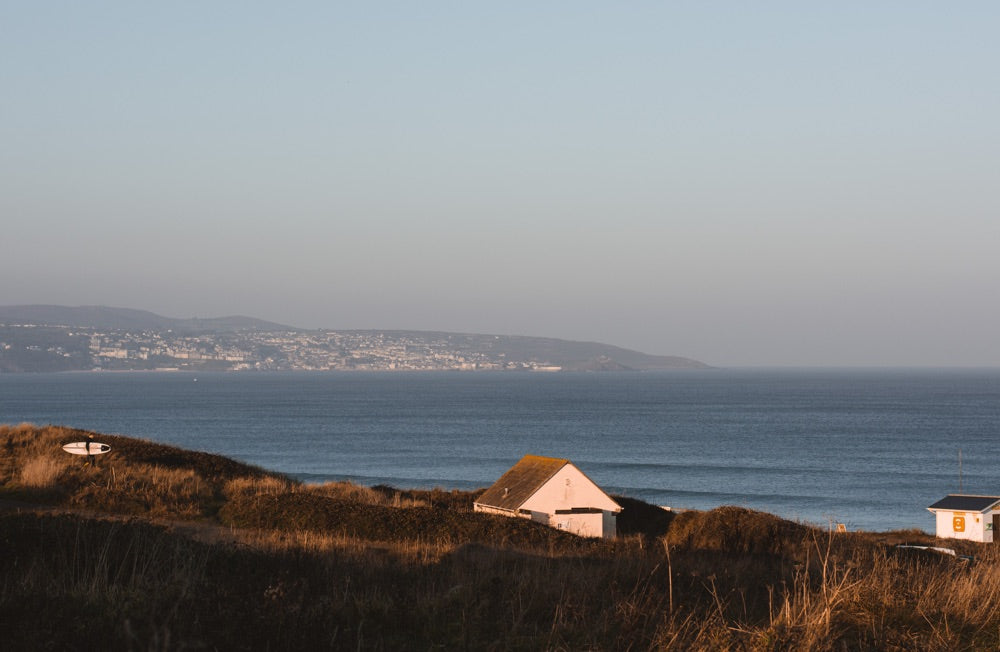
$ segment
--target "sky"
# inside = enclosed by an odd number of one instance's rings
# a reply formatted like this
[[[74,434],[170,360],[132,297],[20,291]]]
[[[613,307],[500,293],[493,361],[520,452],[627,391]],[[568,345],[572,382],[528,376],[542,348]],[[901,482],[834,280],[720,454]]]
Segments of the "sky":
[[[993,2],[513,2],[0,2],[0,304],[108,305],[148,310],[172,317],[247,315],[306,328],[442,330],[597,341],[657,354],[686,356],[719,366],[1000,366],[1000,4]]]

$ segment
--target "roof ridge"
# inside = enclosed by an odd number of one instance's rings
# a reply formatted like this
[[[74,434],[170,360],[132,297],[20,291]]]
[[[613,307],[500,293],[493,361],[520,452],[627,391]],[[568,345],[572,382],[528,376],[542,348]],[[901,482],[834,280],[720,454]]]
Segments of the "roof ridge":
[[[531,458],[548,461],[555,462],[570,463],[569,459],[565,458],[558,458],[546,456],[531,454],[530,453],[524,455],[518,463],[525,460],[527,458]]]

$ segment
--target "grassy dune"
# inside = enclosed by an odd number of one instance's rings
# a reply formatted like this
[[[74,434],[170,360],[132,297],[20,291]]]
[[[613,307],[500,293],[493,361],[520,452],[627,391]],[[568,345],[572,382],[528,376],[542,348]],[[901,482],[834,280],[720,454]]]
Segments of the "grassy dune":
[[[92,467],[61,452],[60,445],[85,438],[86,431],[24,425],[0,427],[0,551],[0,611],[4,649],[303,649],[414,649],[913,650],[997,649],[1000,645],[1000,557],[992,546],[946,542],[976,561],[895,549],[897,541],[935,542],[920,532],[837,534],[738,507],[673,514],[622,496],[621,537],[609,542],[584,539],[525,521],[472,513],[473,492],[413,491],[339,483],[310,486],[224,458],[124,437],[98,435],[113,448]]]

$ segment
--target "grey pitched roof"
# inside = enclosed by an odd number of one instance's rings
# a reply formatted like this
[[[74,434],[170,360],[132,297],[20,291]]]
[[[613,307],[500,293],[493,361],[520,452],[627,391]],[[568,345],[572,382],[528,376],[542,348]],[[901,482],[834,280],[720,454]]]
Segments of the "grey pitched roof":
[[[1000,504],[1000,496],[988,496],[951,494],[929,506],[927,509],[932,510],[948,510],[978,512],[986,512],[999,502]]]
[[[526,455],[506,472],[474,502],[486,506],[509,510],[516,510],[561,469],[570,462],[565,459]]]

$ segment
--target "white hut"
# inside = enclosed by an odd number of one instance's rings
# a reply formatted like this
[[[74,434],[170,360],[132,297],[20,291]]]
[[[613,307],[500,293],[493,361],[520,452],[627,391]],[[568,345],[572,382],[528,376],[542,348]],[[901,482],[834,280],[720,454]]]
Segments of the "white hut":
[[[951,494],[931,505],[927,509],[936,515],[936,536],[944,538],[964,539],[980,542],[1000,542],[1000,538],[995,538],[995,532],[1000,529],[1000,497],[975,495]]]
[[[526,455],[499,478],[474,504],[475,511],[526,518],[583,536],[613,538],[616,534],[616,517],[622,508],[575,466],[565,459]]]

